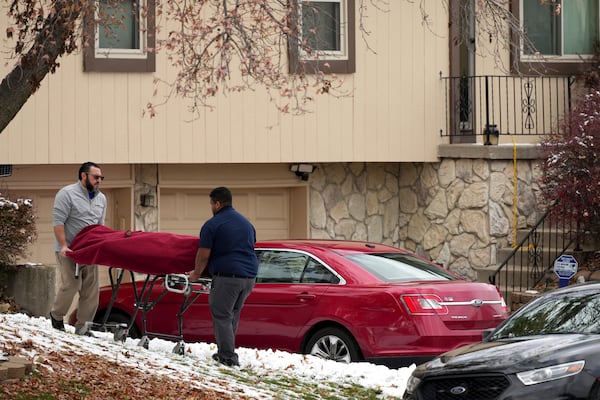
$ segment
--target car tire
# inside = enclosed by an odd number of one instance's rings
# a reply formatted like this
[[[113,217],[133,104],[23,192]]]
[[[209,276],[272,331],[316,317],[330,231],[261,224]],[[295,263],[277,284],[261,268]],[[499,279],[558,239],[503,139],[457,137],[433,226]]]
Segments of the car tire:
[[[359,349],[353,337],[346,331],[342,329],[333,327],[327,327],[319,330],[310,337],[305,348],[305,353],[310,354],[325,359],[347,363],[361,360]]]
[[[123,324],[128,325],[130,321],[130,317],[118,312],[112,311],[109,316],[106,322],[108,326],[118,324]],[[137,328],[134,323],[129,330],[127,336],[131,338],[136,339],[140,338],[141,336]],[[103,319],[104,315],[103,313],[97,313],[96,317],[94,322],[101,324]]]
[[[600,385],[597,381],[593,386],[588,397],[589,400],[600,400]]]

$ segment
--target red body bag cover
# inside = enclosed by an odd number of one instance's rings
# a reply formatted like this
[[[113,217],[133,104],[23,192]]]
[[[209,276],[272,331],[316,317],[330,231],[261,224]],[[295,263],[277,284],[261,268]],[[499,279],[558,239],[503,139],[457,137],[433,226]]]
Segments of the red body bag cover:
[[[199,242],[199,237],[161,232],[128,231],[116,231],[102,225],[90,225],[81,230],[75,237],[69,247],[72,251],[66,254],[78,264],[97,264],[125,269],[136,272],[157,275],[189,272],[194,269],[196,254]]]

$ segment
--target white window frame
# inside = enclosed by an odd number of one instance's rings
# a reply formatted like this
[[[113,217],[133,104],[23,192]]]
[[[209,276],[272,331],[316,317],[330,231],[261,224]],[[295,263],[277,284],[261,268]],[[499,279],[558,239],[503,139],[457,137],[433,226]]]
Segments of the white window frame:
[[[142,11],[147,5],[146,0],[130,0],[138,2],[138,13],[137,17],[139,21],[138,39],[140,45],[140,49],[110,48],[100,48],[100,24],[97,22],[95,29],[95,56],[100,57],[126,59],[141,59],[146,58],[147,40],[147,20]],[[99,2],[96,2],[95,20],[99,22]]]
[[[524,43],[521,43],[519,48],[520,58],[521,62],[537,62],[541,60],[543,61],[562,62],[579,62],[593,58],[593,54],[584,54],[580,55],[576,54],[561,55],[545,54],[526,54],[524,51]],[[559,15],[560,19],[561,17],[560,30],[561,54],[563,52],[564,40],[564,29],[563,14],[562,11]],[[519,3],[519,12],[521,28],[522,30],[524,27],[525,16],[524,13],[524,0],[520,0]],[[598,4],[599,14],[597,23],[599,33],[600,31],[600,0],[598,0]]]
[[[348,5],[347,0],[299,0],[298,17],[301,25],[303,19],[302,16],[302,9],[305,3],[338,3],[340,6],[340,24],[339,28],[340,32],[340,51],[331,51],[315,50],[309,55],[303,48],[299,47],[299,55],[301,59],[306,60],[348,60],[349,56],[348,51]],[[300,42],[302,39],[302,27],[300,27]]]

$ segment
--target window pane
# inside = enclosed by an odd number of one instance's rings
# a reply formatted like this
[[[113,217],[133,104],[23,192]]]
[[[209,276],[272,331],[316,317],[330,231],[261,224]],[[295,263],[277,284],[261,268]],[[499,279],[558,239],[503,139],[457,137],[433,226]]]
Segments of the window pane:
[[[458,279],[441,268],[431,264],[419,258],[409,254],[395,253],[377,253],[369,254],[362,253],[345,256],[350,260],[383,281],[388,282],[395,282],[419,280],[419,281],[444,280],[455,280]]]
[[[99,48],[122,49],[140,49],[140,44],[138,39],[139,35],[139,28],[137,12],[137,2],[131,1],[100,0],[98,13],[99,11],[100,22],[98,27],[99,43]]]
[[[546,55],[560,55],[559,17],[555,12],[555,5],[550,2],[546,2],[545,4],[541,4],[539,0],[523,0],[523,26],[526,34],[531,43],[525,43],[523,50],[525,54],[533,54],[536,52]]]
[[[311,1],[302,3],[302,36],[310,48],[315,51],[341,51],[340,30],[340,2],[325,2]]]
[[[339,278],[324,266],[320,264],[314,260],[310,259],[305,269],[302,279],[302,283],[318,283],[335,284],[339,283]]]
[[[307,262],[308,256],[299,253],[284,251],[261,251],[257,253],[259,260],[259,266],[257,278],[257,283],[299,283],[303,271]]]
[[[598,36],[598,0],[578,0],[572,1],[564,2],[562,9],[564,30],[564,54],[593,54],[593,42]]]

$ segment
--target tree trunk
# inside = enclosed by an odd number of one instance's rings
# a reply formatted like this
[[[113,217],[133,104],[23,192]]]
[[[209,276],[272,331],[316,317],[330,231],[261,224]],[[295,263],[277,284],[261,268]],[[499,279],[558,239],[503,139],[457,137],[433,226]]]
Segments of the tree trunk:
[[[69,54],[75,50],[75,28],[77,19],[82,10],[71,2],[71,6],[68,5],[69,1],[55,1],[54,6],[55,12],[48,15],[45,20],[43,27],[37,34],[28,52],[22,56],[17,64],[7,76],[0,82],[0,134],[5,129],[29,98],[39,87],[42,81],[49,72],[53,73],[58,66],[57,59],[64,54]]]

